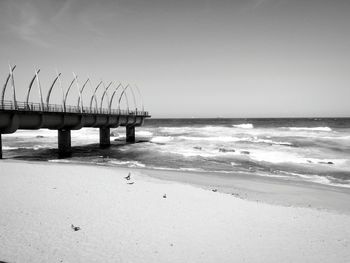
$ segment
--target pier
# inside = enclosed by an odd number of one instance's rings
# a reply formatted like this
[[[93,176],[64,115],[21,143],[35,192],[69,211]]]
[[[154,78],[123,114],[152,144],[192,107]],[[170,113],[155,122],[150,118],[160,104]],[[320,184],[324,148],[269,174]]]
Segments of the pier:
[[[29,85],[27,95],[27,101],[23,102],[17,100],[13,72],[15,66],[10,68],[10,72],[6,80],[1,94],[0,107],[0,160],[3,156],[2,151],[2,134],[10,134],[15,132],[20,129],[28,130],[49,129],[58,131],[58,150],[60,157],[66,157],[71,155],[71,131],[81,129],[87,127],[99,129],[99,140],[101,148],[110,146],[110,129],[122,126],[126,128],[126,140],[129,144],[135,142],[135,128],[143,125],[145,119],[151,116],[147,111],[134,109],[130,109],[127,102],[127,109],[120,109],[120,103],[123,97],[128,101],[126,90],[130,89],[134,97],[134,92],[129,84],[124,87],[121,83],[112,90],[112,83],[106,86],[101,81],[95,89],[92,96],[88,101],[89,107],[83,106],[83,91],[89,81],[89,78],[80,89],[76,75],[67,90],[68,91],[62,92],[62,104],[50,104],[49,101],[52,90],[62,74],[58,74],[51,86],[47,94],[46,101],[44,102],[38,74],[40,70],[36,71],[35,75]],[[77,87],[79,95],[78,101],[76,106],[67,105],[65,101],[74,82]],[[35,80],[38,84],[40,99],[40,103],[29,102],[29,95]],[[5,100],[4,97],[9,82],[11,83],[13,100]],[[117,108],[112,108],[114,98],[118,90],[120,91]],[[103,94],[99,100],[96,93],[101,86],[103,89]],[[108,107],[103,107],[103,99],[107,100]],[[108,91],[112,91],[112,96],[108,97]]]

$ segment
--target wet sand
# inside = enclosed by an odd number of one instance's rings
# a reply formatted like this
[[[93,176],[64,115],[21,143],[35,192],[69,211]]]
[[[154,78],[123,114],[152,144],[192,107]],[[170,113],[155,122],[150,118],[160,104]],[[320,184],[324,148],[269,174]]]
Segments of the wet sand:
[[[187,172],[142,169],[143,174],[163,180],[169,180],[189,184],[203,188],[229,194],[242,199],[267,203],[285,206],[304,207],[308,207],[325,210],[333,211],[350,214],[350,188],[331,186],[310,182],[305,182],[289,180],[278,178],[257,176],[253,174],[225,173],[225,174],[201,172]]]

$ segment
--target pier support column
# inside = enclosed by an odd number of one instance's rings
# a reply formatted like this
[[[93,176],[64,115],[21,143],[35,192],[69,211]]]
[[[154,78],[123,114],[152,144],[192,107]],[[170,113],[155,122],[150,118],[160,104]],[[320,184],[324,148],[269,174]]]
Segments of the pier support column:
[[[135,126],[131,125],[130,126],[126,126],[126,142],[133,143],[135,142]]]
[[[0,159],[2,159],[2,134],[0,134]]]
[[[100,141],[100,147],[106,147],[110,146],[110,128],[102,127],[100,129],[99,127]]]
[[[71,131],[69,130],[58,130],[58,144],[59,156],[62,157],[69,157],[71,154]]]

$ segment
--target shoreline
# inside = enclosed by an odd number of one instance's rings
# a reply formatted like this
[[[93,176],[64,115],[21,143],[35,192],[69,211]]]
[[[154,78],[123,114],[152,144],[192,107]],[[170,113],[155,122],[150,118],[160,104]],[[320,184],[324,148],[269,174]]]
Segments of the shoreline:
[[[203,189],[226,194],[245,200],[287,207],[293,207],[310,208],[346,214],[350,214],[350,188],[339,187],[312,182],[291,180],[271,177],[265,177],[252,174],[230,173],[200,172],[165,170],[137,167],[126,167],[92,163],[59,161],[57,162],[4,159],[5,162],[10,162],[19,163],[23,162],[29,164],[34,163],[46,165],[54,164],[61,165],[67,165],[87,167],[102,167],[102,168],[119,170],[127,172],[132,171],[140,172],[140,176],[146,176],[164,181],[172,182],[189,185]]]
[[[328,210],[290,206],[273,205],[263,202],[253,202],[233,196],[185,183],[157,179],[162,174],[169,178],[175,175],[160,171],[158,175],[149,176],[145,170],[102,166],[81,165],[69,163],[28,162],[6,160],[0,162],[0,184],[2,188],[0,197],[0,261],[9,262],[248,262],[350,262],[350,228],[350,214]],[[131,171],[131,180],[124,179]],[[271,189],[274,184],[268,183]]]

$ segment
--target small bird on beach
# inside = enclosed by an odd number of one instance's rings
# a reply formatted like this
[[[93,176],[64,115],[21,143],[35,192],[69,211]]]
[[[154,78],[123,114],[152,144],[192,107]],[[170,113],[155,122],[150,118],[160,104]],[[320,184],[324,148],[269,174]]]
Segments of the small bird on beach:
[[[167,198],[167,195],[165,194],[164,193],[163,198]]]
[[[217,189],[212,189],[213,192],[217,192]]]
[[[128,176],[124,177],[126,180],[130,180],[131,178],[131,173],[129,172]]]
[[[80,227],[75,226],[72,224],[71,223],[71,228],[75,231],[79,231],[80,229]]]

